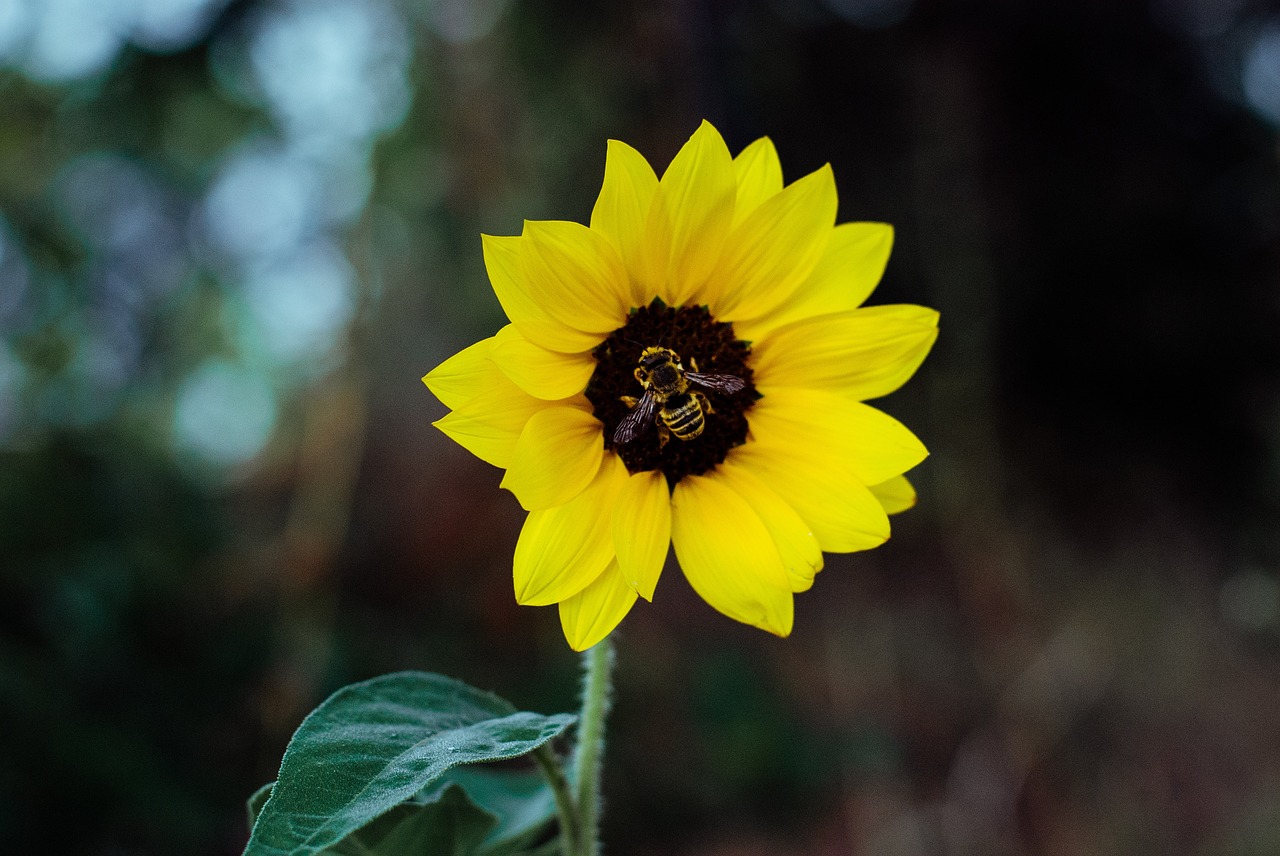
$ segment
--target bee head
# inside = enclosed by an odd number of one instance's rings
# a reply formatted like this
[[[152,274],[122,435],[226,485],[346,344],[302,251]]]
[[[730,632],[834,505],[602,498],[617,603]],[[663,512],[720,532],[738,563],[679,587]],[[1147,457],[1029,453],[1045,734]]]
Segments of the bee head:
[[[642,352],[639,359],[639,367],[647,372],[651,371],[656,367],[668,363],[679,365],[679,356],[669,348],[658,346],[651,346]]]

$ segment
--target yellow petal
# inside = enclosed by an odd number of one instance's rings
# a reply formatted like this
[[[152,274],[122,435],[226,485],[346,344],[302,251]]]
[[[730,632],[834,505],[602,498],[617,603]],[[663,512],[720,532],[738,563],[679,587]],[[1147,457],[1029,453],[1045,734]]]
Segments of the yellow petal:
[[[464,448],[480,459],[497,467],[504,468],[509,465],[519,433],[510,431],[472,419],[461,416],[455,411],[432,424]]]
[[[526,338],[545,348],[568,353],[588,351],[602,340],[599,335],[581,331],[560,322],[551,317],[528,290],[521,265],[522,237],[481,235],[485,263],[493,289],[509,320],[516,325]]]
[[[612,526],[614,545],[620,569],[627,583],[642,597],[651,602],[667,553],[671,537],[671,503],[667,480],[660,471],[647,471],[631,475],[621,489],[613,511]]]
[[[493,425],[519,434],[533,413],[552,407],[565,406],[590,411],[591,405],[584,396],[574,396],[555,402],[536,398],[523,391],[498,370],[490,387],[459,405],[454,412],[459,416]]]
[[[900,475],[880,484],[870,486],[870,490],[885,509],[887,514],[896,514],[914,507],[917,502],[917,495],[914,488],[905,476]]]
[[[672,499],[672,539],[681,568],[696,592],[714,608],[732,618],[784,637],[790,633],[793,620],[793,600],[790,580],[770,532],[744,498],[740,496],[714,471],[710,475],[686,477],[677,484]]]
[[[565,353],[579,353],[589,351],[604,340],[604,335],[577,330],[556,320],[538,319],[512,322],[526,339],[550,350]]]
[[[518,236],[496,236],[481,234],[482,252],[492,288],[509,320],[514,321],[530,318],[547,317],[527,290],[520,267],[522,237]]]
[[[768,530],[788,573],[792,592],[806,591],[811,587],[816,573],[822,569],[824,562],[822,552],[815,535],[793,508],[746,467],[737,463],[732,454],[717,469],[725,484],[729,486],[751,506]]]
[[[610,522],[612,508],[617,492],[627,475],[625,468],[615,455],[607,455],[589,486],[572,500],[562,505],[530,513],[518,538],[513,561],[513,573],[516,601],[524,605],[547,605],[562,601],[581,591],[599,576],[614,559]]]
[[[549,400],[562,399],[583,392],[596,364],[590,353],[566,354],[547,349],[528,341],[513,324],[503,327],[493,339],[489,358],[510,379],[526,392],[538,398]]]
[[[637,594],[627,583],[616,562],[612,562],[593,582],[579,592],[559,602],[559,611],[562,628],[570,647],[577,651],[583,651],[603,640],[624,618],[637,600]]]
[[[587,411],[574,407],[550,407],[533,414],[528,420],[515,445],[509,465],[500,486],[511,491],[526,510],[544,509],[563,504],[579,494],[591,481],[597,472],[604,452],[601,423]]]
[[[774,313],[750,319],[735,319],[735,330],[740,337],[750,341],[759,341],[767,331],[803,318],[852,310],[860,306],[879,283],[887,263],[893,243],[893,227],[884,223],[857,222],[837,225],[831,233],[823,255],[805,280]]]
[[[903,305],[869,307],[802,320],[769,332],[753,345],[753,365],[757,385],[807,387],[835,392],[859,400],[879,397],[894,391],[913,375],[936,340],[938,313],[924,307]]]
[[[659,294],[670,305],[681,305],[695,301],[718,262],[732,223],[733,210],[737,189],[732,159],[721,135],[705,120],[675,157],[661,179],[646,226],[647,241],[659,260],[658,278]]]
[[[645,239],[645,225],[658,185],[658,180],[652,168],[642,155],[629,145],[611,139],[608,143],[603,185],[592,212],[590,224],[592,231],[598,232],[611,240],[617,250],[630,279],[630,303],[634,306],[645,305],[655,292],[652,280],[656,265]]]
[[[883,508],[845,462],[817,455],[811,449],[771,448],[750,441],[733,452],[734,460],[750,470],[789,504],[812,529],[822,549],[828,552],[851,552],[876,547],[889,538],[889,522]]]
[[[526,221],[522,240],[521,269],[529,292],[551,317],[577,330],[589,333],[604,334],[622,326],[630,306],[630,286],[618,252],[606,237],[579,223],[568,221]]]
[[[787,308],[793,311],[804,310],[806,301],[826,312],[857,308],[868,298],[881,279],[893,246],[894,230],[890,224],[871,222],[854,222],[837,226],[827,251],[817,267],[812,272],[803,294],[797,295],[800,306]]]
[[[837,205],[836,189],[831,168],[827,165],[792,184],[763,202],[735,228],[726,243],[722,263],[713,274],[710,293],[717,295],[714,309],[719,317],[736,320],[753,318],[773,312],[789,298],[809,275],[822,256],[833,231]]]
[[[927,450],[914,434],[897,420],[870,406],[826,391],[808,389],[761,387],[762,399],[757,402],[750,415],[750,432],[753,443],[767,449],[802,449],[813,458],[839,461],[864,485],[877,484],[909,470],[927,457]]]
[[[734,165],[737,189],[733,223],[735,227],[752,211],[764,201],[783,189],[783,176],[780,162],[774,145],[768,137],[762,137],[745,148],[734,160]]]
[[[454,409],[487,389],[491,389],[495,380],[501,373],[488,358],[494,342],[494,337],[489,337],[468,347],[446,360],[422,378],[424,383],[447,408]]]
[[[454,411],[435,423],[436,427],[481,459],[498,467],[506,468],[510,464],[517,441],[527,422],[534,413],[555,406],[573,406],[588,410],[590,406],[583,397],[555,402],[544,401],[529,395],[517,387],[490,362],[494,372],[488,388],[463,402]]]

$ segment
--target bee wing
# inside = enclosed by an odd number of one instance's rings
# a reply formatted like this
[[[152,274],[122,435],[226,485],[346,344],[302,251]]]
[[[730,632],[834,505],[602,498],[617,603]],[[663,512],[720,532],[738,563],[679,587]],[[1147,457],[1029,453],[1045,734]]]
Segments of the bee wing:
[[[618,445],[623,445],[639,437],[653,422],[658,406],[658,401],[652,391],[646,391],[640,400],[619,423],[613,435],[613,444]]]
[[[746,385],[745,381],[737,376],[724,374],[706,374],[694,372],[686,372],[685,377],[692,384],[704,389],[728,395],[734,394],[744,389]]]

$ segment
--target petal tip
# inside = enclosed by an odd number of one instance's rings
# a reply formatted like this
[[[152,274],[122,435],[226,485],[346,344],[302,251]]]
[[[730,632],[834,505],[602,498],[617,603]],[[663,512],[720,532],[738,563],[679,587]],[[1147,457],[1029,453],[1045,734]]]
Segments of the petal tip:
[[[524,501],[516,490],[509,482],[510,470],[506,469],[498,487],[507,491],[513,495],[521,506],[526,511],[533,511],[539,509],[531,507]],[[530,605],[522,600],[519,594],[517,594],[517,602],[523,605]]]
[[[647,602],[652,603],[654,595],[656,591],[657,579],[650,581],[628,580],[628,587],[632,589],[640,598]]]
[[[894,225],[886,222],[873,221],[867,224],[875,228],[878,233],[877,238],[891,249],[896,236],[896,231]]]
[[[775,623],[766,619],[766,622],[761,624],[760,628],[779,638],[785,639],[791,635],[794,623],[793,616],[787,616],[782,622]]]
[[[718,148],[723,147],[726,155],[728,151],[722,135],[714,125],[708,119],[703,119],[690,139],[705,137],[718,144]]]
[[[565,629],[565,635],[566,641],[571,649],[578,653],[584,653],[602,642],[610,635],[612,631],[601,636],[597,637],[593,634],[584,636],[570,635],[569,629]]]

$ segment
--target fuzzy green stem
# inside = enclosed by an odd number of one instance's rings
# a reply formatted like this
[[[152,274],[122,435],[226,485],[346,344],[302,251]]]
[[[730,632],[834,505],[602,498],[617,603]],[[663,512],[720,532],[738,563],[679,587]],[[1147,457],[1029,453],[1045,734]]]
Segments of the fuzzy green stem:
[[[541,770],[553,794],[559,815],[561,835],[561,851],[564,856],[577,856],[578,846],[578,817],[571,789],[558,756],[545,744],[534,751],[533,755]]]
[[[574,762],[579,817],[578,832],[578,856],[598,856],[602,760],[604,745],[604,725],[611,703],[611,678],[614,659],[614,648],[611,640],[607,638],[585,652],[581,711],[578,726],[578,740]]]

